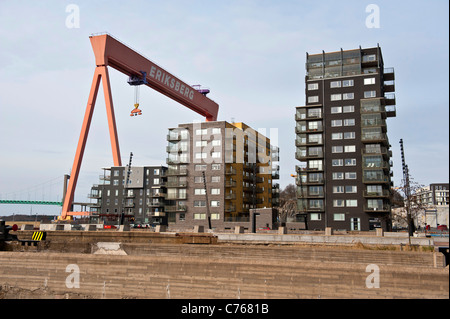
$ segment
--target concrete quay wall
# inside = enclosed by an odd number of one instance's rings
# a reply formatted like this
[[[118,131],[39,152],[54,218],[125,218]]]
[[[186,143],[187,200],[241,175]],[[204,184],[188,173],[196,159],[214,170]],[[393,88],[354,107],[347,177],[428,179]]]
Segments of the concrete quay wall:
[[[449,298],[449,268],[436,268],[426,263],[419,266],[404,264],[424,254],[431,260],[432,253],[397,252],[399,257],[391,256],[391,261],[383,261],[382,257],[368,254],[361,249],[359,257],[349,255],[345,250],[338,252],[334,249],[299,249],[284,247],[280,250],[274,247],[224,247],[220,245],[176,245],[154,244],[147,247],[148,251],[139,255],[87,254],[44,252],[0,252],[0,298],[192,298],[212,299],[219,298],[280,298],[284,299],[303,298],[356,298],[360,299],[385,298]],[[379,268],[379,288],[366,286],[371,270],[374,264]],[[143,251],[124,243],[121,249],[130,252],[131,248]]]
[[[408,245],[409,241],[408,237],[374,236],[333,235],[307,234],[280,234],[246,233],[242,234],[222,233],[217,233],[218,242],[250,243],[269,244],[297,243],[310,244],[326,244],[349,245],[354,245],[360,243],[366,245]],[[411,237],[410,239],[412,245],[426,246],[434,246],[434,238],[423,238]]]

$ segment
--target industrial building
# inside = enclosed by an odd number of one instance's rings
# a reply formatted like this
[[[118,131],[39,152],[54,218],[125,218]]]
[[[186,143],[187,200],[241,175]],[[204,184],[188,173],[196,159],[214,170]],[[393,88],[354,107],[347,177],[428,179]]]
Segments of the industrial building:
[[[302,164],[297,166],[297,188],[298,210],[297,221],[305,223],[308,229],[324,229],[329,226],[334,229],[364,231],[380,228],[389,229],[391,210],[390,194],[392,170],[391,152],[387,131],[386,118],[396,117],[394,73],[393,68],[385,68],[381,48],[377,46],[372,48],[350,50],[306,55],[305,105],[296,108],[296,141],[296,157]]]

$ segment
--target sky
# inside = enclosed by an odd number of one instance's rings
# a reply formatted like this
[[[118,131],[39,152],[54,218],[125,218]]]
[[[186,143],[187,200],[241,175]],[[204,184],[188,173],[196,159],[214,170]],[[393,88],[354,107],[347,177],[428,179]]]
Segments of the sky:
[[[152,0],[142,1],[22,1],[0,0],[0,199],[61,200],[63,175],[71,170],[95,67],[89,36],[94,33],[107,32],[189,84],[200,84],[212,90],[208,97],[219,104],[218,120],[242,122],[256,129],[277,129],[277,141],[273,140],[280,148],[280,188],[295,182],[291,176],[299,162],[295,158],[295,107],[305,105],[305,54],[381,46],[385,67],[395,67],[397,116],[386,120],[393,158],[394,186],[402,184],[402,169],[399,140],[403,139],[406,162],[413,180],[422,185],[449,181],[449,31],[448,0],[417,1],[334,0],[312,1],[267,0],[191,1]],[[165,165],[167,129],[185,123],[205,120],[201,116],[153,90],[143,86],[140,92],[140,106],[143,116],[129,117],[134,101],[134,91],[123,74],[111,68],[110,75],[122,163],[128,163],[129,155],[133,151],[133,165]],[[92,185],[98,183],[102,168],[113,165],[103,94],[100,88],[75,195],[75,201],[86,202]],[[58,207],[0,204],[0,215],[23,212],[36,214],[53,213]],[[372,3],[379,11],[365,10]]]

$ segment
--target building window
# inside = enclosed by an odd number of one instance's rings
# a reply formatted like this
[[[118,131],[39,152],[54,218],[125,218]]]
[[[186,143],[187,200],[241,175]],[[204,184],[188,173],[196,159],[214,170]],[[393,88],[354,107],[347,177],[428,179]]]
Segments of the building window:
[[[341,140],[343,137],[343,133],[339,132],[340,133],[332,133],[331,138],[333,140]]]
[[[355,111],[354,105],[348,105],[343,107],[343,112],[346,113],[350,113]]]
[[[357,173],[355,172],[346,172],[345,175],[345,179],[356,179],[357,177]]]
[[[194,190],[194,194],[197,195],[205,195],[206,193],[204,188],[197,188],[195,189]]]
[[[345,100],[349,100],[354,99],[354,93],[345,93],[342,95],[342,99]]]
[[[323,214],[317,213],[311,213],[310,216],[310,220],[313,221],[320,221],[321,219],[321,215]]]
[[[340,88],[341,86],[341,81],[334,81],[330,82],[330,88]]]
[[[331,107],[331,114],[335,114],[342,113],[342,108],[341,106],[337,106],[335,107]]]
[[[318,90],[319,86],[319,84],[317,83],[309,83],[308,86],[308,90]]]
[[[332,179],[335,180],[343,180],[344,178],[344,173],[342,172],[333,172],[332,175]]]
[[[206,201],[202,200],[195,200],[194,203],[194,207],[206,207]]]
[[[353,199],[354,200],[348,200],[350,199],[346,200],[346,206],[349,207],[355,207],[359,206],[357,204],[357,200]]]
[[[357,193],[357,186],[345,186],[345,192],[348,193]]]
[[[196,135],[207,135],[207,129],[196,129]]]
[[[211,207],[220,207],[220,201],[216,200],[213,200],[209,203],[211,203]]]
[[[332,146],[332,153],[342,153],[343,151],[343,146]]]
[[[364,94],[364,98],[372,98],[376,97],[376,91],[365,91]]]
[[[204,213],[194,213],[194,220],[202,220],[206,219],[206,214]]]
[[[212,158],[220,158],[221,156],[221,152],[212,152],[211,155]]]
[[[220,218],[220,214],[218,213],[212,213],[211,216],[211,220],[219,220]]]
[[[333,207],[345,207],[345,201],[341,199],[335,199],[337,200],[333,200]]]
[[[355,119],[344,119],[344,126],[354,126],[355,124]]]
[[[345,146],[344,147],[344,151],[345,153],[356,152],[356,146],[354,145],[347,145]]]
[[[221,164],[212,164],[212,170],[220,170],[221,168]]]
[[[198,159],[203,159],[207,158],[207,153],[203,152],[196,152],[195,154],[195,158]]]
[[[354,86],[354,80],[344,80],[342,84],[344,88],[345,87],[350,87]]]
[[[333,127],[337,127],[342,126],[342,120],[332,120],[331,122],[331,126]]]
[[[344,193],[344,186],[333,186],[333,193]]]
[[[207,145],[207,141],[203,141],[202,140],[198,141],[195,141],[195,146],[198,147],[206,147]]]
[[[369,55],[364,55],[362,61],[363,59],[363,63],[364,62],[376,61],[376,56],[375,54],[371,54]]]
[[[356,158],[347,158],[349,159],[345,159],[345,166],[356,166]]]
[[[309,134],[308,139],[309,142],[312,143],[322,143],[322,134]]]
[[[342,100],[342,94],[331,94],[330,98],[332,100],[330,101],[335,101]]]
[[[319,97],[317,96],[309,96],[308,99],[308,103],[315,103],[319,102]]]
[[[308,167],[309,169],[318,170],[322,170],[322,160],[309,160],[308,163]]]
[[[364,85],[368,85],[375,84],[375,78],[373,77],[369,78],[365,78],[364,81]]]
[[[333,220],[336,221],[345,221],[345,213],[334,213],[333,216]]]
[[[212,128],[212,134],[216,135],[217,134],[221,134],[221,129],[219,128]]]
[[[344,139],[355,139],[355,132],[344,132]]]
[[[211,188],[211,194],[214,195],[220,195],[220,188]]]
[[[343,160],[341,159],[333,159],[332,162],[332,166],[343,166]]]
[[[212,176],[211,178],[211,182],[220,182],[220,176]]]
[[[203,164],[197,164],[199,165],[195,165],[195,171],[206,171],[207,167],[207,165]]]
[[[118,170],[114,170],[114,176],[119,176],[120,171]]]

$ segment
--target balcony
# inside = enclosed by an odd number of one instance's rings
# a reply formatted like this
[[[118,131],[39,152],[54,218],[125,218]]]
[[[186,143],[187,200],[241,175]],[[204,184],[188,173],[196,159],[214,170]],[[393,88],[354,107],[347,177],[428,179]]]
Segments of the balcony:
[[[101,192],[92,192],[88,194],[87,197],[93,199],[98,199],[102,197]]]
[[[225,171],[225,175],[236,175],[236,173],[237,173],[235,168],[231,166],[227,166],[229,167],[226,167]]]
[[[383,77],[384,81],[394,81],[395,79],[395,77],[394,68],[384,68],[384,75]]]
[[[385,108],[387,118],[388,117],[396,117],[396,106],[394,105],[387,105]]]
[[[175,144],[174,145],[170,145],[166,147],[166,152],[168,153],[172,153],[187,152],[188,150],[188,149],[187,145],[179,146],[181,145]]]
[[[226,205],[224,209],[225,212],[235,212],[236,210],[236,206],[232,205]]]
[[[396,101],[395,94],[393,93],[385,93],[385,104],[388,105],[396,105]]]
[[[363,183],[369,184],[376,183],[389,183],[390,181],[390,177],[381,173],[383,171],[378,171],[381,172],[377,174],[372,176],[367,174],[367,171],[365,171],[363,175]]]
[[[361,122],[361,126],[364,127],[382,127],[384,130],[386,127],[386,122],[384,119],[378,118],[374,118],[370,119],[366,118],[362,118]]]
[[[376,207],[369,207],[366,205],[364,205],[364,211],[367,212],[390,212],[391,210],[391,206],[389,205],[384,205]]]
[[[187,187],[187,181],[169,181],[166,183],[167,187]]]
[[[393,80],[391,81],[384,81],[384,92],[395,92],[395,81]]]
[[[174,132],[170,131],[168,135],[167,136],[167,140],[170,141],[177,141],[181,140],[181,134]]]
[[[225,195],[225,199],[228,200],[235,200],[236,198],[236,194],[234,193],[226,193]]]
[[[165,208],[165,212],[186,212],[187,210],[187,206],[183,205],[166,205]]]
[[[168,169],[166,173],[166,176],[178,176],[176,175],[186,176],[188,174],[188,170],[185,168],[180,168],[176,169]]]
[[[384,142],[387,141],[387,135],[384,133],[367,133],[361,135],[361,141],[364,143],[380,142]]]
[[[390,191],[385,189],[381,191],[370,191],[370,192],[366,190],[365,189],[363,197],[374,198],[378,198],[383,197],[381,198],[386,198],[390,196]]]
[[[313,120],[322,119],[322,114],[321,110],[319,111],[311,111],[307,112],[306,110],[308,109],[301,109],[303,110],[298,109],[296,112],[295,119],[296,121],[307,120]]]
[[[225,187],[236,187],[236,181],[234,180],[226,180],[225,183]]]
[[[162,207],[164,206],[164,202],[162,201],[151,201],[153,202],[149,202],[147,205],[147,206],[152,207]]]

